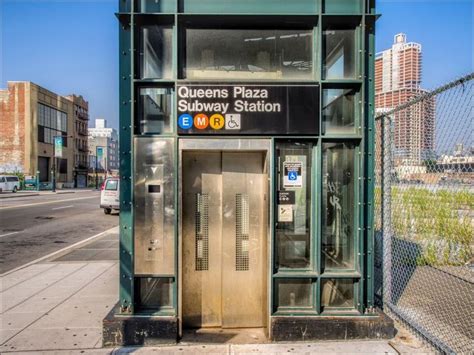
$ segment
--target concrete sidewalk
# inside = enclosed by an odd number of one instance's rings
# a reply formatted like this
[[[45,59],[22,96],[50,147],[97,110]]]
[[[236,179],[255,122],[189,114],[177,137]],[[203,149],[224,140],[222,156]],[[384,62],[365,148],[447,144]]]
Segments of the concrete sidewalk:
[[[118,282],[119,278],[118,257],[118,236],[116,228],[113,232],[108,233],[74,250],[69,250],[65,253],[56,254],[51,258],[6,274],[1,279],[1,320],[0,353],[25,353],[29,352],[49,354],[108,354],[149,353],[179,354],[198,353],[233,354],[261,353],[270,354],[286,353],[325,354],[399,354],[386,340],[369,341],[312,342],[285,344],[281,343],[241,344],[221,343],[207,343],[205,339],[192,339],[172,346],[152,347],[138,347],[115,349],[102,349],[102,320],[118,301]],[[408,348],[407,353],[417,352],[415,348]]]

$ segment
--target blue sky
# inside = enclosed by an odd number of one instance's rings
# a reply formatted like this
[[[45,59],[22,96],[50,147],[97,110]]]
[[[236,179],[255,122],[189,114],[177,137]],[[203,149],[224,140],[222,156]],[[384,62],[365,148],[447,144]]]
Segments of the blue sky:
[[[82,94],[89,101],[91,122],[98,117],[106,118],[111,126],[118,127],[118,25],[114,14],[117,10],[118,0],[0,0],[0,87],[5,88],[7,81],[30,80],[58,94]],[[405,32],[409,41],[420,42],[423,47],[423,87],[433,88],[453,78],[473,71],[474,32],[473,23],[474,0],[414,0],[408,1],[378,0],[378,11],[382,15],[377,24],[377,51],[389,48],[396,33]]]

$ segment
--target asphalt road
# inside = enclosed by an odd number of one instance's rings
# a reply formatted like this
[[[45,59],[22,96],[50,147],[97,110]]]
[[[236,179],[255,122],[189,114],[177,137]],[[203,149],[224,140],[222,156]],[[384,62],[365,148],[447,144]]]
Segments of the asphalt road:
[[[5,272],[102,232],[118,225],[119,221],[118,214],[105,215],[99,207],[100,191],[79,191],[74,193],[54,194],[43,194],[36,196],[0,199],[0,274]]]

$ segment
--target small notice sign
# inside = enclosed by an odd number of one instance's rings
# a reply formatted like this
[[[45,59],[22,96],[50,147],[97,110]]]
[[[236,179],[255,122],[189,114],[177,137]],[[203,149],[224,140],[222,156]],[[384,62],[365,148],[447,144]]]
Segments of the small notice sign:
[[[284,173],[283,186],[286,188],[299,188],[303,187],[302,166],[302,162],[296,161],[284,161],[283,166]]]
[[[293,205],[278,205],[278,222],[293,222]]]
[[[281,205],[294,205],[295,203],[295,191],[278,191],[278,204]]]

